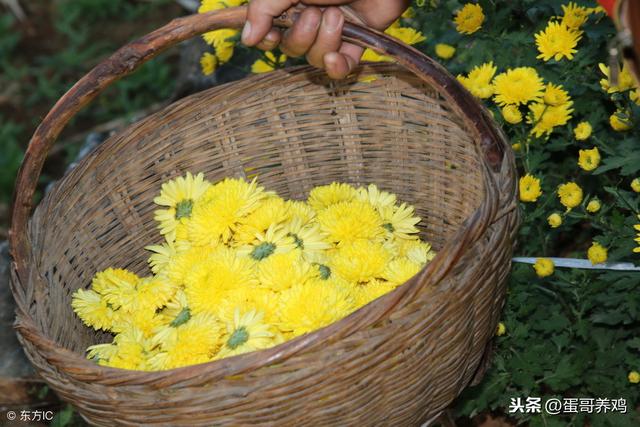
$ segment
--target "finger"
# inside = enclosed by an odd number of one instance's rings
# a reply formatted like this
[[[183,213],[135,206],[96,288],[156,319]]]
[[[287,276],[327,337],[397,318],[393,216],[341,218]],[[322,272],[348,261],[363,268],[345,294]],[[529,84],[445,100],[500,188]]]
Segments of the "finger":
[[[386,28],[404,12],[410,4],[410,0],[398,0],[394,1],[384,0],[358,0],[350,4],[350,7],[371,27],[375,29],[382,30]]]
[[[320,27],[315,41],[307,53],[307,59],[310,64],[319,68],[324,68],[324,56],[330,52],[337,52],[341,44],[341,36],[344,19],[342,12],[337,7],[330,7],[324,10]]]
[[[322,12],[319,8],[313,7],[307,7],[302,13],[291,29],[287,30],[284,35],[281,45],[281,50],[289,56],[294,57],[305,55],[316,39],[322,18]]]
[[[351,70],[359,63],[361,58],[364,51],[362,47],[349,43],[343,43],[339,51],[339,52],[352,60],[353,66]]]
[[[257,44],[256,47],[262,50],[266,51],[270,51],[277,47],[280,42],[281,38],[281,34],[279,30],[275,29],[271,29],[267,34],[264,39]]]
[[[345,78],[349,74],[356,64],[352,58],[346,55],[336,52],[329,52],[324,56],[323,60],[327,74],[331,79],[340,79]]]
[[[299,0],[254,0],[249,3],[247,14],[247,21],[243,29],[241,38],[243,43],[248,46],[253,46],[259,43],[268,33],[272,27],[272,21],[274,17],[278,16],[290,7],[298,3]]]

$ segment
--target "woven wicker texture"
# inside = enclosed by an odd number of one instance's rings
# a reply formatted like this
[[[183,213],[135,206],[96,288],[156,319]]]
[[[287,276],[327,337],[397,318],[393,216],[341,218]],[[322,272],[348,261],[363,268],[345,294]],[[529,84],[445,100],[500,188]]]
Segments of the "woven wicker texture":
[[[485,155],[486,140],[482,141],[441,93],[407,70],[389,64],[364,67],[356,78],[339,82],[330,81],[323,72],[304,67],[257,76],[192,95],[139,122],[109,139],[55,186],[38,207],[29,223],[30,256],[14,265],[12,287],[18,306],[17,329],[25,350],[38,372],[62,397],[77,406],[84,418],[96,425],[359,425],[417,425],[436,416],[475,378],[482,377],[483,360],[500,315],[517,222],[514,162],[500,131],[492,142],[506,154],[492,166]],[[128,268],[139,274],[149,274],[143,246],[159,240],[151,202],[162,182],[187,172],[203,172],[211,182],[226,177],[258,177],[261,184],[287,198],[305,198],[312,187],[338,180],[359,185],[374,183],[416,206],[423,237],[440,252],[426,268],[404,285],[333,325],[267,350],[175,370],[148,373],[100,367],[83,358],[86,346],[111,340],[111,336],[87,329],[70,309],[71,294],[80,287],[88,288],[95,272],[111,266]],[[364,76],[374,76],[374,81],[362,81]]]

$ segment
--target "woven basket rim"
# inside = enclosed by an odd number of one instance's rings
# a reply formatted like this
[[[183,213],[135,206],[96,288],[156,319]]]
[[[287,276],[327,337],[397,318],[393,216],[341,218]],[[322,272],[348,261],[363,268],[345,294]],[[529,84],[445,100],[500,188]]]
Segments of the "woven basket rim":
[[[342,339],[364,328],[368,328],[399,307],[401,303],[422,290],[425,277],[432,277],[432,292],[440,291],[439,284],[453,266],[459,254],[468,245],[479,237],[494,218],[497,210],[497,198],[492,198],[498,191],[495,178],[484,160],[481,164],[485,188],[481,203],[447,240],[442,248],[433,259],[414,276],[391,292],[358,309],[346,317],[329,325],[271,348],[195,365],[160,371],[136,371],[102,366],[90,361],[80,353],[65,348],[40,332],[30,314],[19,310],[15,326],[21,339],[26,340],[50,357],[46,359],[53,365],[75,379],[103,384],[120,383],[124,380],[131,386],[152,384],[157,387],[166,386],[206,374],[213,379],[236,375],[288,359],[314,345],[319,345],[338,335]],[[225,97],[258,84],[278,84],[296,76],[321,77],[324,71],[304,65],[274,71],[263,75],[254,75],[205,90],[212,92],[212,103],[217,98],[216,94],[222,92]],[[397,64],[364,64],[358,76],[388,73],[410,73]],[[175,102],[132,124],[109,138],[113,140],[126,131],[144,124],[167,111],[177,107]],[[56,189],[76,173],[81,173],[84,165],[89,164],[98,150],[109,148],[103,144],[90,153],[68,174],[56,184]],[[39,205],[38,210],[55,194],[55,190],[47,194]],[[182,99],[187,100],[199,94],[193,94]],[[71,360],[75,369],[68,369]],[[13,279],[18,280],[17,275],[13,273]]]

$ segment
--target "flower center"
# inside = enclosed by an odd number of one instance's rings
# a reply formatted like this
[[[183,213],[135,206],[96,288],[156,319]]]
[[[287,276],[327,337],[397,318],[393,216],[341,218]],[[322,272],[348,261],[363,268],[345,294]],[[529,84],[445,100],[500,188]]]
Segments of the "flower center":
[[[229,348],[234,349],[247,342],[249,338],[249,334],[245,327],[241,325],[241,327],[235,330],[231,335],[226,344]]]
[[[190,309],[186,307],[182,309],[182,310],[174,319],[170,324],[171,327],[177,327],[185,323],[191,318]]]
[[[331,275],[331,271],[329,267],[325,265],[321,264],[318,264],[318,266],[320,273],[320,278],[323,280],[327,280]]]
[[[268,242],[264,242],[259,245],[255,247],[251,254],[251,257],[256,260],[261,260],[271,255],[275,251],[276,245],[272,243]]]
[[[193,205],[193,200],[189,199],[185,199],[177,203],[176,208],[175,219],[179,220],[182,218],[190,218],[192,213]]]
[[[302,239],[296,234],[292,233],[288,233],[288,236],[292,237],[295,243],[297,248],[304,249],[304,243]]]

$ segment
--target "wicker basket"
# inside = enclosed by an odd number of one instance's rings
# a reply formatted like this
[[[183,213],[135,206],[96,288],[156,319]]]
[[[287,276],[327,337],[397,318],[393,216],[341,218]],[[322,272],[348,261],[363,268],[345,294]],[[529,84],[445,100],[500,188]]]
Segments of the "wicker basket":
[[[12,290],[18,305],[16,327],[25,351],[41,376],[90,422],[99,425],[418,425],[434,418],[475,378],[482,377],[484,360],[501,311],[517,222],[514,158],[504,138],[487,113],[440,65],[413,49],[376,32],[346,23],[343,38],[397,58],[397,63],[362,67],[357,77],[338,82],[330,81],[322,72],[306,67],[284,70],[250,78],[192,95],[141,121],[109,139],[55,186],[30,217],[33,195],[45,156],[66,123],[103,89],[171,45],[210,30],[225,27],[240,28],[247,10],[239,8],[181,18],[118,51],[77,83],[52,109],[33,136],[18,177],[12,221]],[[153,198],[162,182],[188,171],[203,171],[210,180],[258,173],[261,184],[285,197],[304,198],[313,186],[337,180],[358,184],[374,182],[416,206],[424,236],[438,251],[437,257],[409,282],[336,323],[273,348],[200,365],[159,372],[140,372],[101,367],[83,357],[86,346],[112,339],[109,335],[88,330],[72,312],[69,296],[78,288],[88,286],[95,272],[113,265],[148,274],[143,245],[159,239],[153,219]],[[291,25],[291,14],[276,19],[277,26]]]

